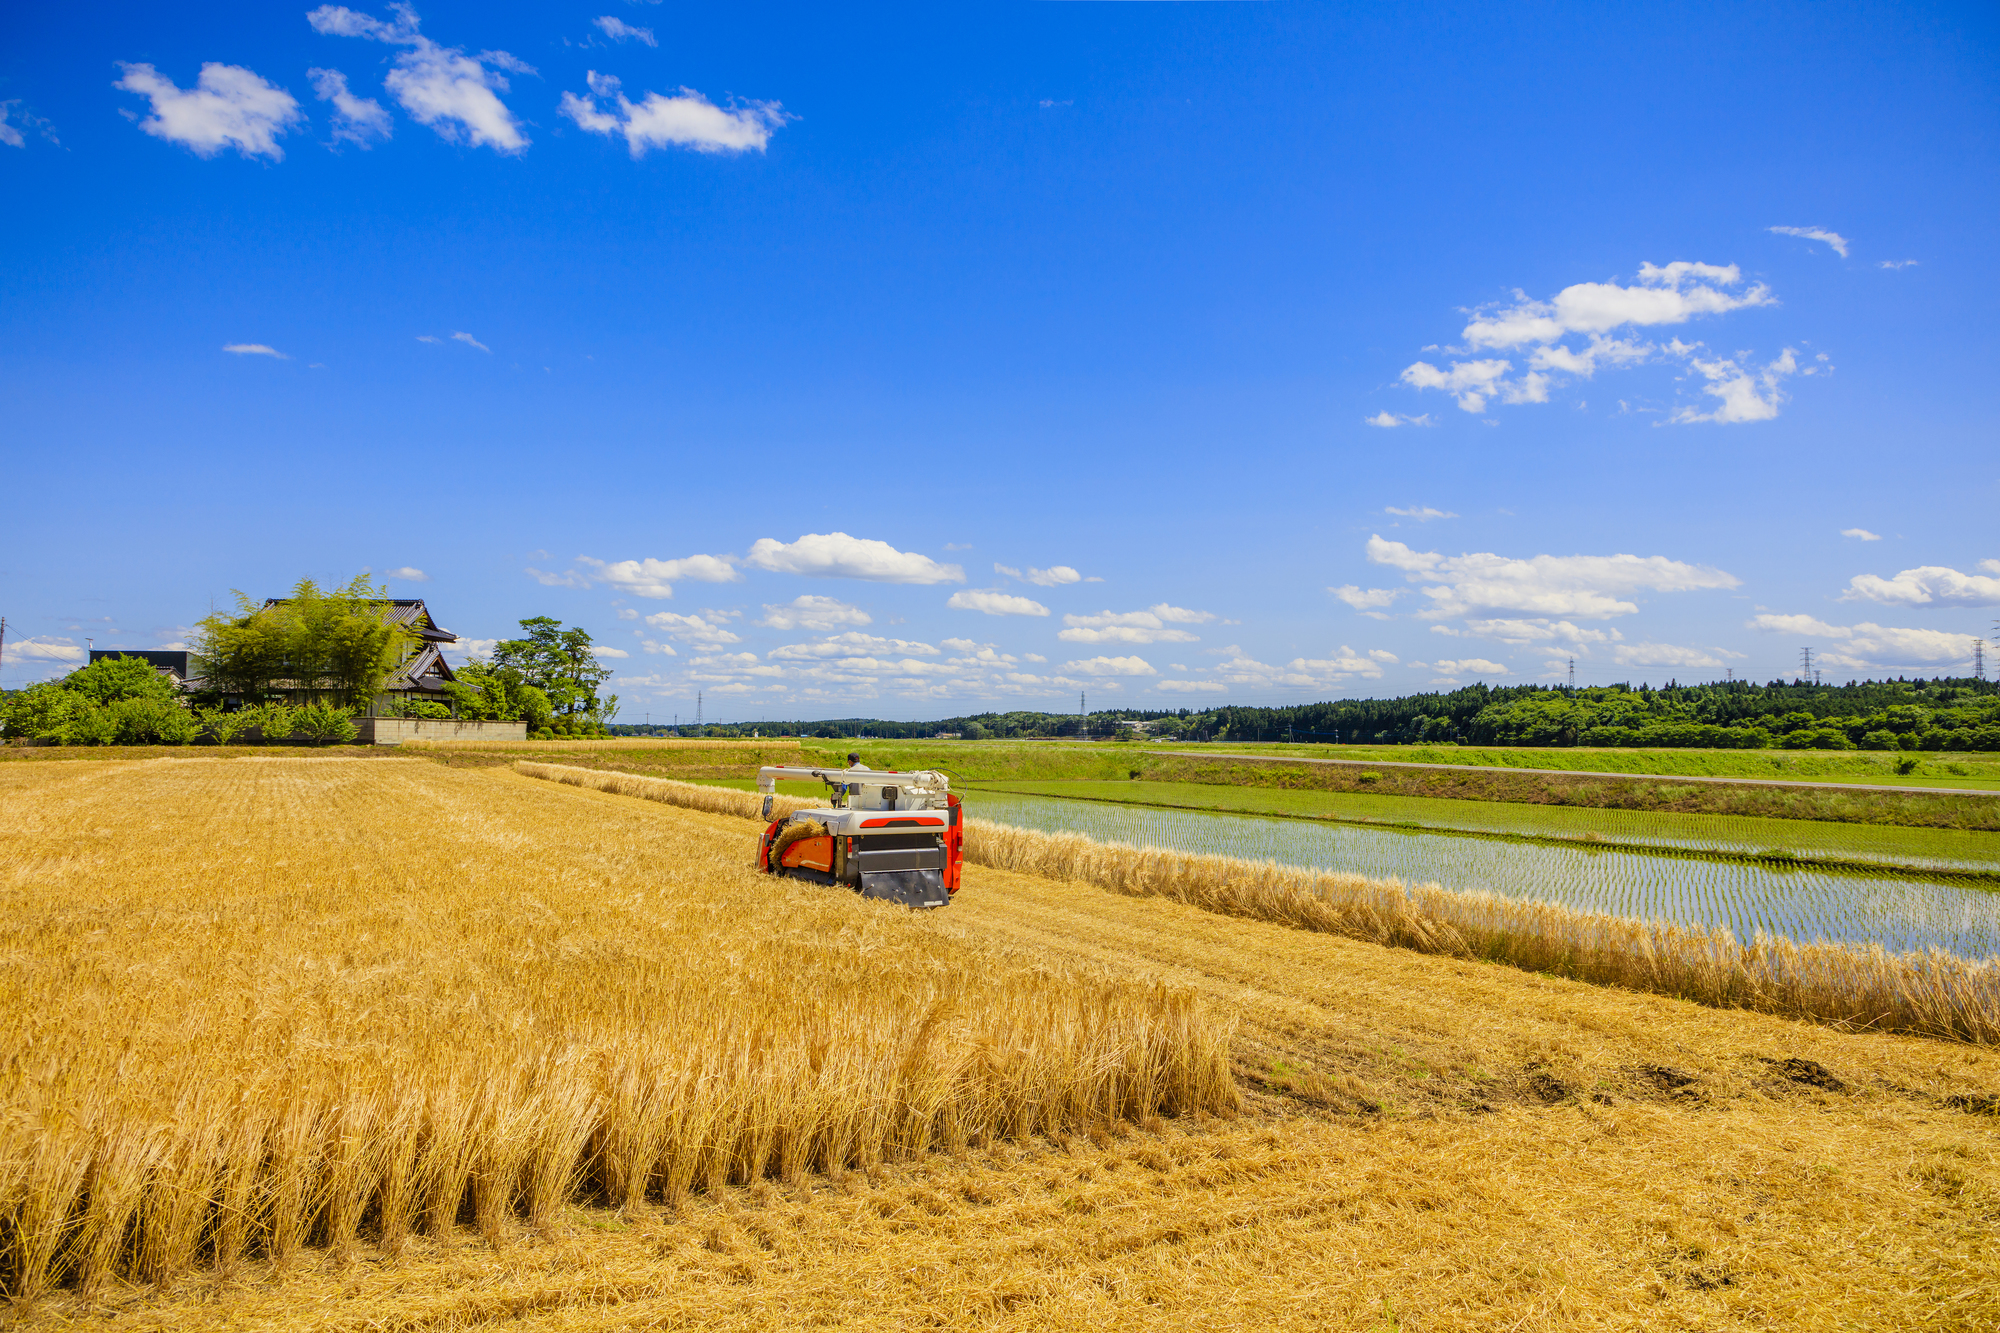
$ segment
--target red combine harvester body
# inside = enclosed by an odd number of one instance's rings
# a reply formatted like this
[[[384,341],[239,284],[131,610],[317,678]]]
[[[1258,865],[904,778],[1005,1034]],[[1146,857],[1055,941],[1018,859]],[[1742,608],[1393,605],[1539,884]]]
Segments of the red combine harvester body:
[[[897,902],[918,910],[945,907],[959,888],[962,863],[962,809],[958,797],[950,793],[948,776],[932,770],[912,772],[765,767],[759,772],[758,789],[765,795],[764,816],[770,821],[759,842],[756,866],[766,872],[846,888],[865,897]],[[770,819],[777,780],[782,779],[819,779],[831,788],[828,806],[798,811],[781,819]]]

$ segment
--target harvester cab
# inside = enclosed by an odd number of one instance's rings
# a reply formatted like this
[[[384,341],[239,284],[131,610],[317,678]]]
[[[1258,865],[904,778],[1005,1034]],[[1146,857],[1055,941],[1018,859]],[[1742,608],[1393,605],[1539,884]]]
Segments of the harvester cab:
[[[959,798],[949,792],[949,777],[937,771],[874,771],[772,766],[760,769],[758,780],[767,827],[760,839],[756,866],[765,872],[843,887],[869,898],[882,899],[921,909],[945,907],[959,888],[962,859],[962,815]],[[781,779],[820,780],[829,787],[827,805],[772,819],[776,782]]]

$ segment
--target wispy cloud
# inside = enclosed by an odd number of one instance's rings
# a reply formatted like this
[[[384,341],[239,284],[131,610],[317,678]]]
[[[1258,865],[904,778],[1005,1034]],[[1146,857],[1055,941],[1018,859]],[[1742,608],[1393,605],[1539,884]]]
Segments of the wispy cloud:
[[[1383,410],[1373,416],[1364,418],[1366,424],[1381,428],[1395,428],[1403,426],[1412,426],[1427,427],[1436,424],[1428,413],[1414,416],[1398,414]]]
[[[608,39],[615,41],[637,40],[650,47],[656,47],[657,43],[653,30],[628,24],[616,17],[607,15],[596,18],[593,23]]]
[[[1850,241],[1834,231],[1819,227],[1772,226],[1767,229],[1772,233],[1827,243],[1842,259],[1848,257]]]
[[[268,345],[259,343],[234,343],[223,345],[222,350],[228,353],[239,355],[254,355],[280,359],[291,359],[287,355]]]
[[[313,81],[317,97],[332,104],[334,111],[332,131],[333,140],[351,142],[365,149],[371,147],[374,139],[389,139],[394,129],[389,112],[373,99],[359,97],[350,92],[344,72],[330,69],[314,68],[307,71]]]
[[[1889,627],[1869,622],[1846,626],[1832,624],[1808,615],[1759,614],[1746,623],[1749,628],[1795,637],[1833,640],[1838,647],[1816,655],[1826,665],[1860,669],[1969,664],[1973,650],[1973,636],[1939,630]]]
[[[1841,530],[1840,535],[1860,540],[1866,542],[1872,542],[1882,540],[1880,535],[1863,528],[1857,527]]]
[[[1391,506],[1385,508],[1385,513],[1414,520],[1420,522],[1425,522],[1437,519],[1448,519],[1460,517],[1457,513],[1428,507],[1399,508]]]
[[[396,580],[420,583],[430,581],[430,576],[422,570],[411,566],[404,566],[395,568],[385,571],[385,577]]]
[[[452,333],[451,338],[466,344],[476,349],[490,354],[491,349],[469,333],[460,331]]]
[[[142,131],[159,138],[184,145],[199,156],[210,157],[232,146],[244,157],[284,158],[276,140],[304,118],[296,99],[248,69],[211,61],[202,66],[195,89],[182,90],[148,63],[120,64],[125,74],[113,86],[148,98],[153,114],[138,124]]]
[[[1919,265],[1920,261],[1913,259],[1905,259],[1903,260],[1887,260],[1879,261],[1878,266],[1883,269],[1896,270]]]
[[[529,145],[515,117],[496,94],[510,90],[501,69],[533,75],[534,68],[503,51],[487,51],[468,57],[462,49],[442,46],[418,32],[419,18],[410,5],[392,5],[393,21],[384,21],[339,5],[323,5],[306,15],[310,24],[319,33],[360,38],[402,47],[384,84],[408,115],[450,141],[490,147],[504,153],[519,153]]]

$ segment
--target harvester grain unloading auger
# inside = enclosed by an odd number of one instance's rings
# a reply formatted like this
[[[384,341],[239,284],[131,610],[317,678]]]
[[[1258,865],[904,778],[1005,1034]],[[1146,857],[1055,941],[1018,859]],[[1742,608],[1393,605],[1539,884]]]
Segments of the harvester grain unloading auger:
[[[850,889],[865,897],[898,902],[915,909],[947,906],[961,883],[963,824],[959,798],[949,792],[949,777],[937,771],[898,772],[773,766],[760,769],[757,789],[764,795],[763,814],[769,823],[758,844],[757,863],[759,870]],[[771,820],[776,783],[780,779],[821,780],[832,789],[827,807],[800,810],[781,819]]]

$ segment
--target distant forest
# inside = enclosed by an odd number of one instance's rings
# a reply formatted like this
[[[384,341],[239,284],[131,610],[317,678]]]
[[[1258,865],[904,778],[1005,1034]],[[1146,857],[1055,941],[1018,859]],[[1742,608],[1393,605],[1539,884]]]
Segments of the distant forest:
[[[1653,687],[1473,686],[1447,692],[1273,707],[1228,706],[1199,711],[1105,710],[1085,715],[1036,712],[985,713],[920,722],[859,718],[762,722],[705,727],[711,736],[783,735],[844,738],[918,739],[951,732],[969,740],[1134,735],[1133,722],[1146,722],[1145,734],[1169,739],[1362,744],[1456,743],[1469,745],[1592,746],[1918,750],[2000,750],[2000,682],[1961,678],[1869,681],[1829,687],[1806,682],[1735,682]],[[670,728],[621,725],[611,729],[621,734],[669,734]]]

